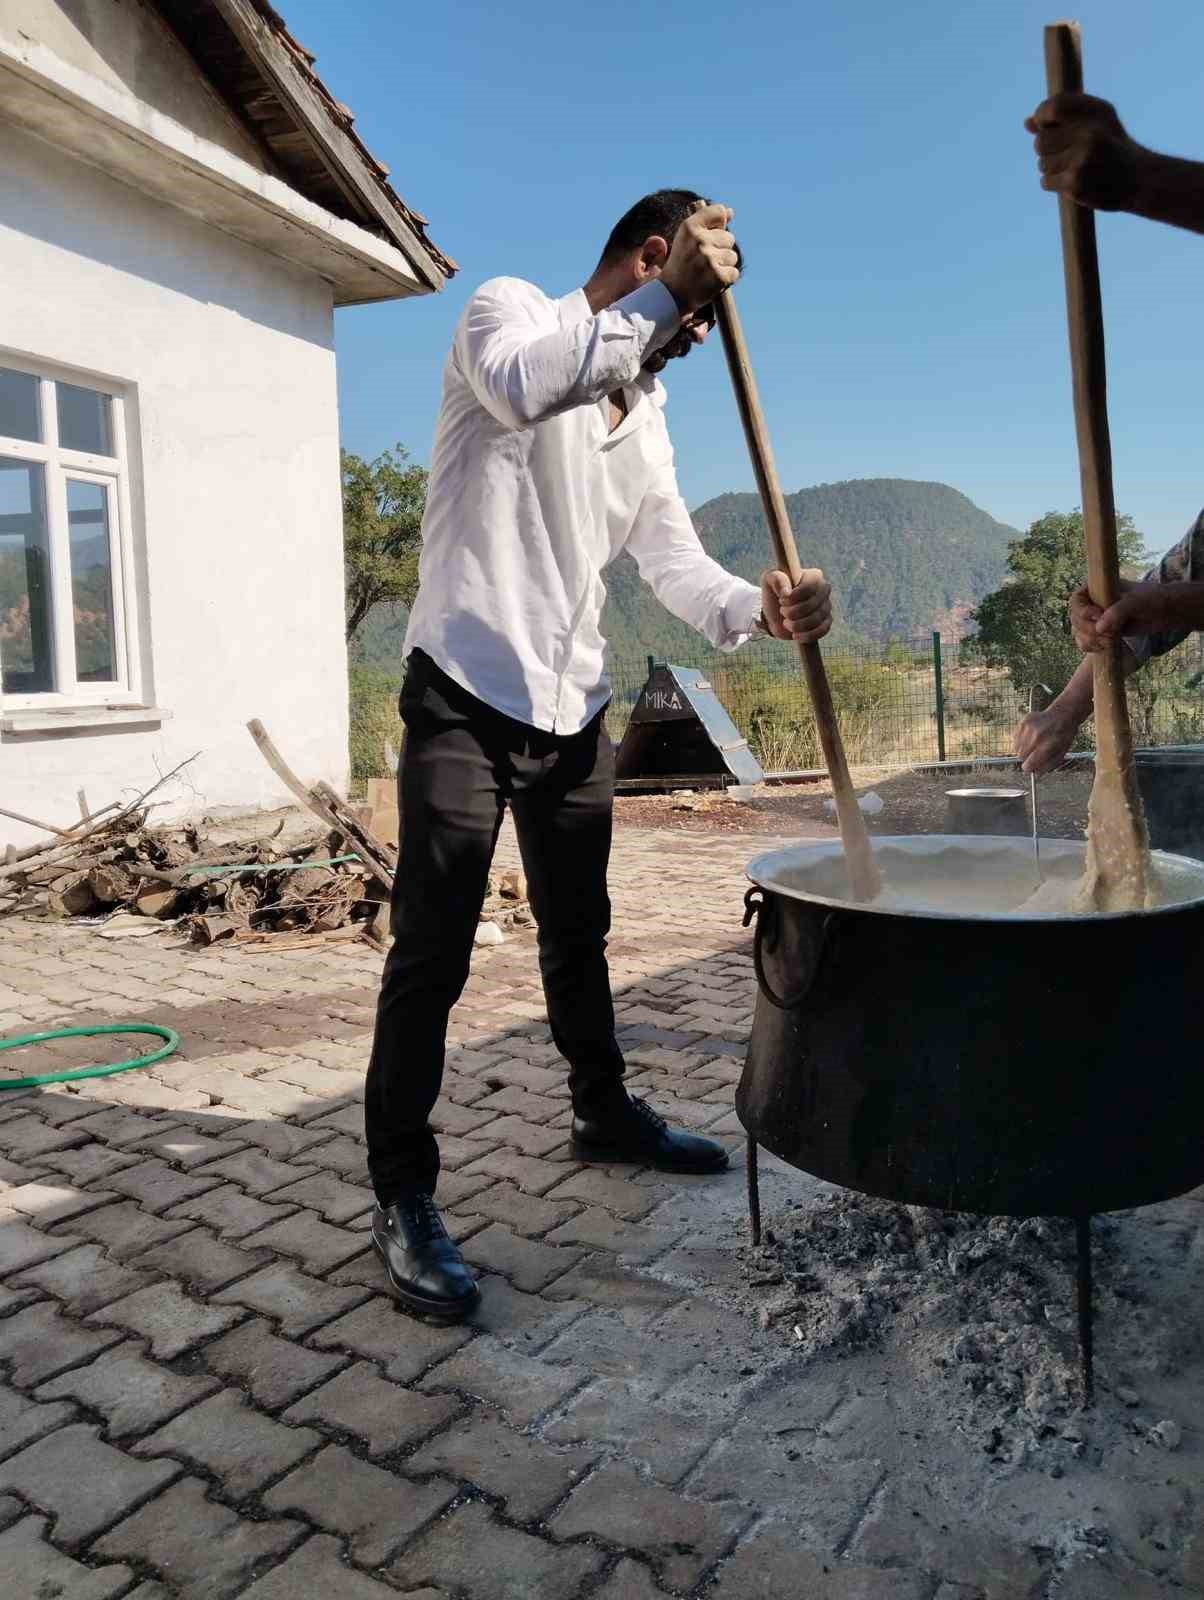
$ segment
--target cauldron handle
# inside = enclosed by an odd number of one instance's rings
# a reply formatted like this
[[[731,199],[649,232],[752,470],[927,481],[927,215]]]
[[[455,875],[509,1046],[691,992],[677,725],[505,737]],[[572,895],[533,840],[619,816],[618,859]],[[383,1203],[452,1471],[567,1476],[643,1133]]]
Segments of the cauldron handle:
[[[802,987],[795,993],[785,998],[778,996],[769,984],[764,970],[762,944],[765,911],[770,902],[763,898],[760,887],[755,885],[746,892],[744,926],[748,926],[756,916],[756,925],[754,935],[754,965],[759,988],[765,999],[776,1008],[785,1011],[794,1010],[802,1004],[812,989],[818,977],[832,928],[836,920],[836,912],[828,912],[821,925],[811,972]]]

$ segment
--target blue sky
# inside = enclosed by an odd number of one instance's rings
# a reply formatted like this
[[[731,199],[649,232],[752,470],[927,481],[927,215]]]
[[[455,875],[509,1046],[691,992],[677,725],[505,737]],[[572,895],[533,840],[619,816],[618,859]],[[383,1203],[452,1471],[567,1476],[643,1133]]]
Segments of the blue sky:
[[[502,7],[466,0],[449,7],[382,6],[378,0],[284,0],[284,14],[408,202],[429,217],[431,235],[463,269],[444,293],[424,300],[344,310],[337,315],[343,443],[367,456],[399,440],[422,462],[428,460],[444,356],[459,311],[475,284],[500,273],[524,276],[559,294],[583,282],[613,221],[640,193],[666,183],[692,186],[732,203],[748,262],[739,300],[785,489],[864,475],[945,480],[1012,525],[1079,503],[1055,203],[1039,189],[1023,117],[1043,94],[1041,27],[1057,13],[1030,0],[864,0],[854,7],[748,0],[737,8],[671,0],[610,10],[524,0]],[[1117,499],[1157,549],[1173,543],[1204,502],[1201,468],[1204,239],[1122,216],[1099,219]],[[1114,100],[1133,135],[1151,146],[1204,159],[1198,76],[1204,55],[1204,8],[1187,0],[1081,0],[1088,89]],[[754,486],[719,350],[709,347],[669,372],[670,419],[686,501]]]

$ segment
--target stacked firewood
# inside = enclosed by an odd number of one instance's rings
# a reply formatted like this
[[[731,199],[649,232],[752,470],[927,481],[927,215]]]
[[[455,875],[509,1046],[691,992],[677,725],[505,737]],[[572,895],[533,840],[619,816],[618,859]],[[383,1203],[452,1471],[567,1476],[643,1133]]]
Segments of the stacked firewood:
[[[120,911],[182,924],[194,942],[206,945],[230,939],[240,943],[257,943],[277,935],[329,935],[346,928],[348,937],[362,933],[374,922],[383,896],[370,885],[363,862],[347,849],[343,835],[316,827],[284,840],[282,821],[271,834],[251,834],[208,845],[196,825],[150,829],[143,810],[102,822],[76,841],[66,836],[44,852],[10,865],[0,887],[9,894],[3,909],[58,918],[99,918]]]

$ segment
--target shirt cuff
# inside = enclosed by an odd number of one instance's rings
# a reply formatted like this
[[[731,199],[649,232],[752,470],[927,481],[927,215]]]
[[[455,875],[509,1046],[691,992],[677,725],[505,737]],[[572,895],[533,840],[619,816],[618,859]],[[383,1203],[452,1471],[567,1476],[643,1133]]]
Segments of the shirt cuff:
[[[655,351],[676,333],[681,323],[681,313],[673,296],[658,280],[651,280],[616,302],[611,309],[619,311],[634,324],[646,354]]]
[[[756,625],[762,614],[762,600],[760,588],[741,581],[737,590],[728,598],[723,607],[724,637],[720,647],[727,650],[736,648],[751,638],[759,636],[761,631]]]

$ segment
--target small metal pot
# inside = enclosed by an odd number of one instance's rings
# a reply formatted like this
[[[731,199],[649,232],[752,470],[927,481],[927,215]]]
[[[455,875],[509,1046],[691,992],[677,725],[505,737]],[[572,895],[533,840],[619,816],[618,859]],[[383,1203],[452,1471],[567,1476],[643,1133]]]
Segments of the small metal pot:
[[[981,787],[946,790],[950,831],[955,833],[999,836],[1023,835],[1029,832],[1025,790],[1018,788]]]
[[[826,1180],[897,1202],[989,1214],[1078,1216],[1164,1200],[1204,1183],[1204,1074],[1200,1067],[1200,997],[1204,972],[1204,897],[1142,913],[1037,918],[909,911],[850,903],[831,891],[841,854],[837,840],[761,855],[748,869],[759,991],[750,1046],[735,1105],[749,1136],[790,1164]],[[979,875],[1030,847],[1011,838],[876,839],[875,850],[889,885],[893,860],[924,849],[952,852],[952,868]],[[1042,840],[1045,870],[1078,871],[1086,847],[1078,841]],[[1201,874],[1198,864],[1157,854],[1171,871]]]

